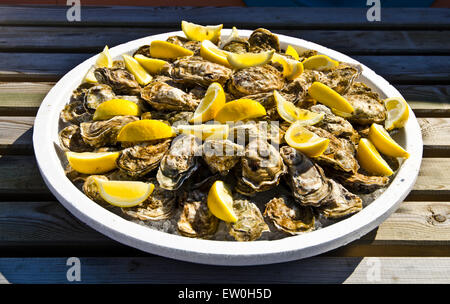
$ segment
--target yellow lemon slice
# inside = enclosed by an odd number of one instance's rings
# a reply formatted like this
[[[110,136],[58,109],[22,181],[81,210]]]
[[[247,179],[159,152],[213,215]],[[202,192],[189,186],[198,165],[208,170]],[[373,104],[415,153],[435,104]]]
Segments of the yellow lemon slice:
[[[384,100],[384,104],[387,111],[387,117],[385,121],[385,128],[389,131],[396,128],[400,128],[404,127],[409,117],[409,109],[406,101],[402,98],[398,97],[388,98]]]
[[[303,74],[303,65],[301,62],[287,58],[283,56],[276,53],[274,53],[272,58],[272,62],[273,61],[280,63],[283,67],[283,76],[289,80],[290,80],[297,78],[302,72]]]
[[[408,158],[410,154],[406,151],[392,139],[388,132],[380,125],[374,123],[370,126],[368,137],[377,149],[382,153],[389,156],[395,157],[399,157]]]
[[[302,62],[305,69],[314,70],[321,70],[319,71],[328,70],[338,66],[339,62],[325,55],[315,55],[307,58]]]
[[[193,118],[189,121],[192,123],[200,122],[204,122],[209,120],[214,119],[219,110],[225,105],[226,97],[222,86],[218,83],[212,83],[208,88],[206,93],[204,97],[201,101],[194,113]]]
[[[151,74],[156,74],[160,73],[164,66],[170,64],[166,61],[160,59],[150,58],[145,56],[141,54],[138,54],[134,56],[134,57],[139,64],[148,72]]]
[[[347,119],[348,118],[352,117],[352,114],[350,113],[340,111],[333,108],[331,108],[332,112],[336,115]]]
[[[306,155],[310,157],[316,157],[321,155],[327,148],[329,143],[329,139],[323,138],[308,130],[303,127],[301,121],[297,121],[291,125],[288,129],[285,134],[285,140],[288,145],[298,150]]]
[[[120,152],[83,152],[79,153],[75,152],[66,152],[66,156],[71,167],[76,171],[80,173],[87,174],[100,174],[108,172],[116,168],[116,160],[118,157]]]
[[[281,118],[290,123],[295,123],[296,121],[300,121],[299,124],[304,125],[313,125],[321,121],[324,117],[324,113],[316,113],[305,109],[301,109],[297,107],[291,102],[287,101],[279,92],[275,90],[274,93],[274,98],[276,102],[277,106],[277,111]]]
[[[175,128],[177,132],[184,134],[188,134],[193,135],[203,140],[210,139],[227,139],[229,131],[229,126],[225,124],[201,124],[199,125],[179,125]]]
[[[132,115],[136,116],[140,115],[140,110],[137,104],[131,101],[122,99],[111,99],[100,104],[97,108],[93,116],[93,120],[106,120],[111,118],[115,116],[124,115]]]
[[[117,141],[126,142],[134,142],[147,141],[159,139],[172,137],[176,135],[171,126],[168,125],[161,121],[157,120],[144,119],[142,120],[134,121],[125,125],[120,131],[117,137]]]
[[[227,59],[230,65],[235,69],[241,69],[250,67],[255,66],[263,65],[269,62],[272,58],[274,54],[274,50],[265,52],[257,53],[227,53]]]
[[[232,193],[229,187],[222,181],[218,180],[211,187],[208,194],[207,200],[207,204],[209,209],[213,215],[220,219],[224,221],[233,223],[237,221],[237,217],[234,212],[233,207],[233,202]]]
[[[290,45],[288,45],[288,46],[285,53],[288,55],[292,56],[295,60],[299,60],[300,58],[297,51]]]
[[[384,176],[389,176],[393,174],[393,171],[377,150],[376,148],[370,140],[366,138],[361,138],[359,142],[356,155],[358,161],[362,168],[372,174]]]
[[[223,24],[217,25],[211,26],[213,25],[204,26],[184,21],[182,21],[181,26],[184,33],[188,39],[196,41],[200,41],[209,40],[215,43],[219,41],[221,33],[221,29],[223,28]]]
[[[309,95],[316,100],[321,103],[331,108],[335,108],[336,110],[348,113],[352,113],[354,110],[353,106],[343,97],[338,93],[326,85],[319,82],[314,82],[308,90]]]
[[[250,99],[238,99],[227,103],[220,109],[215,118],[218,121],[222,123],[231,122],[236,122],[241,120],[254,118],[266,115],[266,111],[264,107],[258,102]]]
[[[140,85],[146,85],[153,80],[152,76],[139,64],[137,60],[130,56],[126,54],[123,54],[122,56],[124,60],[125,64],[126,67],[129,72],[133,74]]]
[[[105,46],[102,52],[99,54],[97,59],[95,65],[90,68],[84,79],[84,81],[91,83],[96,83],[98,82],[94,74],[94,70],[98,67],[104,67],[111,68],[113,64],[113,61],[111,55],[110,55],[108,46]]]
[[[156,40],[151,42],[150,47],[150,53],[151,57],[159,58],[164,59],[175,59],[179,57],[190,56],[194,54],[193,52],[185,48],[172,43],[165,41]]]
[[[137,181],[107,181],[96,178],[94,178],[95,182],[98,187],[100,196],[106,201],[112,205],[123,208],[136,206],[140,204],[146,200],[154,190],[154,185],[150,183],[146,183]]]
[[[200,55],[205,59],[215,63],[221,64],[228,67],[231,67],[229,63],[228,64],[227,55],[231,53],[220,49],[214,44],[210,41],[208,40],[204,40],[201,44],[200,51]]]

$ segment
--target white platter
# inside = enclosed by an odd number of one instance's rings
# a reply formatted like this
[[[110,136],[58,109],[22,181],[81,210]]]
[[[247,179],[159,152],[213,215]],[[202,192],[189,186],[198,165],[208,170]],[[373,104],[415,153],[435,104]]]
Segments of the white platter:
[[[271,241],[234,242],[193,239],[154,230],[127,220],[94,203],[73,185],[65,175],[55,145],[59,145],[58,135],[59,117],[60,112],[68,101],[72,92],[81,82],[88,69],[95,63],[97,56],[93,56],[70,71],[53,87],[42,102],[34,124],[33,143],[37,162],[44,181],[55,196],[73,215],[94,229],[119,242],[147,252],[175,259],[205,264],[224,265],[251,265],[277,263],[309,257],[337,248],[359,238],[381,224],[398,206],[411,190],[417,178],[422,157],[422,140],[420,128],[414,113],[409,108],[410,116],[408,123],[396,138],[411,155],[402,165],[389,187],[374,201],[358,213],[335,224],[313,232]],[[343,54],[311,42],[278,34],[282,49],[289,44],[299,49],[314,49],[339,61],[358,64],[358,62]],[[363,71],[360,79],[379,93],[381,98],[401,96],[399,92],[385,80],[366,66],[362,65]],[[173,35],[185,36],[181,31],[145,37],[111,48],[110,53],[114,59],[125,53],[132,54],[137,48],[154,40],[164,40]],[[241,36],[248,37],[252,31],[239,30]],[[232,30],[224,29],[221,36],[227,37]]]

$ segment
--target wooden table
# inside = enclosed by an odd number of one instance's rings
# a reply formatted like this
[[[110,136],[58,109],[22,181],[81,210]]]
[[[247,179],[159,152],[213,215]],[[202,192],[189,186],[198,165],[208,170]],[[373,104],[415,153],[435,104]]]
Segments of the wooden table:
[[[66,7],[0,7],[0,269],[0,282],[23,283],[66,283],[67,257],[79,257],[81,261],[81,282],[120,283],[218,283],[222,282],[245,283],[351,283],[356,282],[411,283],[450,282],[450,39],[450,9],[382,9],[381,22],[366,22],[366,10],[349,8],[336,9],[314,8],[184,8],[82,7],[81,22],[66,22]],[[81,61],[102,50],[105,44],[111,46],[145,36],[179,29],[181,19],[204,24],[223,22],[225,26],[252,29],[263,26],[275,32],[309,40],[343,52],[364,63],[392,83],[410,103],[423,128],[424,158],[419,177],[413,190],[397,211],[375,230],[349,245],[313,258],[274,265],[250,267],[217,267],[180,262],[148,254],[120,244],[91,229],[76,219],[57,202],[44,184],[37,169],[32,146],[33,120],[42,99],[58,79]]]

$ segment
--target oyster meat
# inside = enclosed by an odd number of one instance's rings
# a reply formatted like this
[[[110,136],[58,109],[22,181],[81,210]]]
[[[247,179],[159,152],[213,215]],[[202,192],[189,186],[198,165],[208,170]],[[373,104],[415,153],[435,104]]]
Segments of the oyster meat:
[[[175,44],[190,50],[194,52],[194,56],[199,56],[200,54],[201,41],[193,41],[181,36],[171,36],[166,40],[167,42]]]
[[[239,161],[244,151],[244,147],[240,145],[234,143],[228,140],[206,140],[203,145],[203,159],[208,166],[212,173],[218,173],[221,175],[227,175],[230,169],[232,169]]]
[[[352,85],[355,79],[361,74],[362,70],[360,66],[353,65],[341,63],[336,67],[327,71],[321,71],[319,81],[328,86],[340,94],[345,94],[349,89]]]
[[[278,229],[292,235],[300,234],[314,230],[315,224],[315,219],[313,209],[308,206],[302,206],[298,204],[291,198],[284,196],[274,198],[267,203],[264,213],[264,216],[268,218],[274,225]]]
[[[187,178],[197,169],[198,165],[197,159],[201,145],[196,137],[192,135],[180,135],[174,139],[169,150],[162,159],[157,174],[157,179],[161,187],[168,190],[177,190]]]
[[[122,95],[139,95],[141,88],[139,84],[136,80],[134,76],[124,68],[97,68],[94,72],[95,77],[100,84],[105,84],[110,86],[113,90],[115,94]]]
[[[348,102],[352,104],[354,111],[349,119],[351,121],[358,124],[365,125],[375,123],[382,123],[386,118],[386,111],[384,106],[377,93],[373,91],[367,86],[363,83],[357,82],[352,85],[348,91],[343,97],[347,99]]]
[[[105,84],[100,84],[95,86],[94,86],[87,90],[85,94],[85,100],[84,104],[86,108],[92,112],[96,111],[95,110],[101,103],[112,99],[116,97],[111,87]]]
[[[268,30],[263,28],[259,28],[254,30],[250,36],[248,40],[250,47],[250,52],[254,52],[256,53],[271,50],[275,50],[276,52],[280,52],[280,45],[278,37],[272,33]]]
[[[161,160],[169,148],[171,140],[169,138],[155,143],[141,143],[129,148],[122,150],[116,162],[118,168],[133,177],[140,177],[145,175],[158,167]]]
[[[61,130],[59,134],[60,142],[62,147],[65,151],[82,152],[89,152],[93,150],[93,148],[84,142],[81,135],[80,131],[80,127],[77,125],[70,125]]]
[[[235,71],[231,76],[231,78],[227,85],[231,94],[236,97],[241,97],[249,95],[253,95],[266,92],[273,92],[273,90],[278,90],[282,89],[285,83],[282,74],[273,66],[267,63],[266,65],[250,67]]]
[[[341,185],[330,178],[331,191],[329,196],[323,200],[323,204],[319,208],[319,212],[327,218],[334,219],[339,218],[358,212],[362,209],[362,202],[361,198],[354,194],[350,192]]]
[[[89,113],[86,109],[83,101],[74,101],[74,102],[67,104],[61,112],[60,117],[62,121],[67,123],[69,122],[73,124],[79,125],[80,123],[85,122],[92,120],[93,116],[93,114]]]
[[[374,176],[366,175],[362,173],[358,172],[354,173],[338,171],[331,169],[326,169],[326,175],[334,179],[350,190],[359,193],[370,193],[376,190],[387,186],[390,180],[389,177],[383,176]]]
[[[189,111],[194,111],[198,105],[200,101],[190,94],[186,93],[179,89],[163,82],[154,81],[142,89],[141,95],[142,99],[146,101],[154,108],[158,110],[166,110]]]
[[[240,241],[252,241],[260,238],[263,232],[269,231],[269,227],[265,222],[260,210],[255,204],[246,199],[240,198],[235,198],[233,202],[233,209],[238,221],[234,223],[227,223],[229,234],[234,237],[235,240]]]

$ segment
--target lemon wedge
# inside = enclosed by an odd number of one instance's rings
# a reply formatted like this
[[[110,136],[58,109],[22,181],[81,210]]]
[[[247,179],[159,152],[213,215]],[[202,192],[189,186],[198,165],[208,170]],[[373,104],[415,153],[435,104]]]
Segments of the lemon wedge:
[[[223,24],[217,25],[211,26],[213,25],[204,26],[184,21],[182,21],[181,26],[184,33],[188,39],[196,41],[200,41],[209,40],[216,44],[220,40],[221,30],[223,28]]]
[[[98,178],[93,178],[98,187],[100,196],[107,202],[114,206],[125,208],[126,207],[131,207],[136,206],[140,204],[146,200],[154,190],[154,185],[150,183],[146,183],[137,181],[108,181],[102,180]]]
[[[227,59],[227,55],[231,53],[220,49],[214,44],[210,41],[209,40],[205,40],[201,42],[200,52],[200,56],[209,61],[223,65],[229,67],[231,67]]]
[[[100,174],[108,172],[116,168],[116,160],[118,157],[120,152],[83,152],[79,153],[75,152],[66,152],[66,156],[71,167],[76,171],[80,173],[87,174]]]
[[[136,116],[140,115],[140,110],[137,104],[131,101],[122,99],[111,99],[100,104],[97,108],[93,116],[93,120],[106,120],[111,118],[115,116],[124,115],[131,115]]]
[[[371,173],[377,175],[385,176],[389,176],[393,174],[392,170],[387,163],[382,157],[373,144],[369,139],[365,138],[361,138],[359,142],[356,155],[358,161],[362,168]]]
[[[290,146],[310,157],[316,157],[321,155],[327,148],[329,143],[329,139],[320,137],[314,133],[304,128],[301,121],[297,121],[290,126],[287,130],[285,134],[285,140],[289,146]]]
[[[147,141],[166,138],[172,137],[176,135],[171,126],[170,126],[159,120],[144,119],[142,120],[134,121],[125,125],[120,131],[117,137],[117,141],[126,142],[134,142]]]
[[[194,54],[193,52],[185,48],[172,43],[165,41],[156,40],[151,42],[150,47],[150,53],[151,57],[165,59],[175,59],[179,57],[190,56]]]
[[[303,62],[303,65],[305,69],[314,70],[318,70],[322,71],[324,70],[328,70],[338,66],[339,62],[325,55],[315,55],[305,59]]]
[[[321,121],[324,117],[324,113],[316,113],[305,109],[301,109],[297,107],[291,102],[287,101],[279,92],[275,90],[274,93],[274,98],[276,102],[277,106],[277,111],[281,118],[290,123],[294,123],[298,121],[302,125],[313,125]]]
[[[219,110],[225,105],[226,97],[222,86],[218,83],[212,83],[208,88],[204,97],[201,101],[194,113],[193,118],[189,121],[192,123],[200,122],[204,122],[209,120],[214,119]]]
[[[335,108],[336,110],[348,113],[352,113],[354,110],[353,106],[343,97],[338,93],[326,85],[319,82],[313,82],[313,83],[308,90],[309,95],[316,100],[321,103],[331,108]]]
[[[229,126],[225,124],[202,124],[198,125],[179,125],[175,128],[177,132],[189,135],[193,135],[203,140],[210,139],[227,139],[229,131]]]
[[[272,58],[272,62],[273,61],[280,63],[283,67],[283,76],[289,80],[290,80],[297,78],[302,72],[303,74],[303,65],[300,61],[290,59],[276,53],[274,53]]]
[[[148,72],[151,74],[156,74],[160,73],[164,66],[168,65],[170,64],[166,61],[160,59],[150,58],[145,56],[141,54],[138,54],[134,56],[134,57],[139,64]]]
[[[231,53],[231,52],[227,54],[227,59],[230,65],[235,69],[242,69],[266,64],[271,60],[274,54],[274,50],[265,52],[257,53]]]
[[[94,74],[94,70],[99,67],[104,67],[111,68],[113,64],[113,61],[111,55],[110,55],[108,46],[105,46],[103,50],[98,56],[95,65],[90,68],[84,79],[84,81],[91,83],[96,83],[98,82]]]
[[[292,56],[295,60],[299,60],[300,58],[297,51],[290,45],[288,45],[286,50],[285,54]]]
[[[207,205],[212,214],[218,218],[224,221],[233,223],[237,221],[237,217],[234,212],[233,207],[233,202],[232,193],[229,187],[222,181],[218,180],[211,187],[208,194],[207,201]]]
[[[396,128],[400,128],[404,127],[409,117],[409,111],[407,103],[403,98],[397,97],[392,98],[388,98],[384,100],[384,104],[387,111],[387,117],[385,121],[385,128],[389,131]]]
[[[331,108],[331,111],[336,115],[347,119],[353,116],[351,115],[353,114],[349,113],[340,111],[333,108]]]
[[[381,125],[373,123],[370,127],[368,137],[377,149],[382,153],[389,156],[395,157],[399,157],[408,158],[410,154],[401,147],[401,146],[396,143],[385,129]]]
[[[254,118],[266,115],[266,111],[264,107],[258,102],[250,99],[238,99],[227,103],[220,109],[215,118],[218,121],[222,123],[231,122],[236,122],[241,120]]]
[[[150,82],[152,81],[152,77],[138,62],[138,61],[129,55],[125,54],[122,55],[122,56],[124,60],[125,64],[126,67],[129,72],[133,74],[140,85],[146,85]]]

